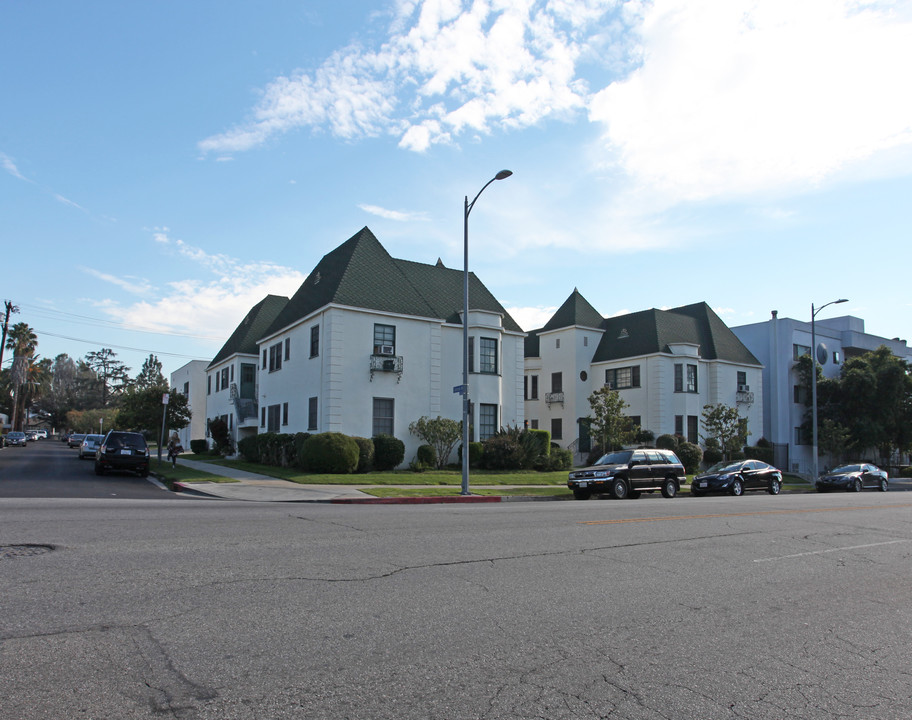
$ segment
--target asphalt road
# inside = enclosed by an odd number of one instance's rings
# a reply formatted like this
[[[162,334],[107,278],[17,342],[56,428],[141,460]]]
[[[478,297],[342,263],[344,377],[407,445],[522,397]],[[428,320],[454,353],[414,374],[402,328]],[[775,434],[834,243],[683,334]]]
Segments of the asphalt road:
[[[152,499],[175,498],[174,494],[150,481],[128,472],[110,472],[100,477],[95,475],[93,461],[88,458],[79,460],[77,448],[70,448],[58,439],[30,441],[26,447],[14,447],[0,448],[0,498],[18,497],[73,498],[95,498]],[[153,468],[158,459],[152,458]]]
[[[891,719],[912,718],[910,583],[912,560],[912,494],[874,493],[798,495],[552,502],[483,505],[349,506],[186,500],[0,498],[0,720],[82,718],[121,720],[152,718],[271,720],[277,718],[602,718],[639,720],[820,718]]]

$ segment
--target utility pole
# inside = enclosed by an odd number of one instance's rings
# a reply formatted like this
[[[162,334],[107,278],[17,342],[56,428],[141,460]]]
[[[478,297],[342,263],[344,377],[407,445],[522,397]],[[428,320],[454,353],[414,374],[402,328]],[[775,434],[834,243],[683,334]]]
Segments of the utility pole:
[[[11,313],[19,313],[19,307],[14,305],[10,300],[4,300],[5,310],[5,315],[2,327],[2,341],[0,341],[0,369],[2,369],[3,354],[7,338],[9,318]]]

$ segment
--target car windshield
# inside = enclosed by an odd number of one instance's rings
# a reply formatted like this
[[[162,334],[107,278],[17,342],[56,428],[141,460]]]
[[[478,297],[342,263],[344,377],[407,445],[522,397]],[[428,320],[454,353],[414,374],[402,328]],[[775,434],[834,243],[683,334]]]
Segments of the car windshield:
[[[619,451],[617,452],[609,453],[602,456],[594,465],[610,465],[627,464],[632,457],[633,451]]]
[[[708,468],[707,473],[717,473],[727,471],[735,472],[741,469],[742,462],[738,461],[739,462],[719,462]]]
[[[862,465],[855,465],[846,465],[838,467],[831,472],[834,474],[847,473],[862,472]]]

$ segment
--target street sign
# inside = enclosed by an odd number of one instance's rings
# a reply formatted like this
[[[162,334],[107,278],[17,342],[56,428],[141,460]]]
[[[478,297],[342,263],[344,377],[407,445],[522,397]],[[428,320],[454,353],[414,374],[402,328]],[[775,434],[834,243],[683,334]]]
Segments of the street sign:
[[[465,393],[465,385],[458,385],[453,387],[453,393],[456,394],[464,395]]]
[[[162,404],[164,405],[168,405],[169,403],[169,395],[170,394],[166,393],[162,395]]]

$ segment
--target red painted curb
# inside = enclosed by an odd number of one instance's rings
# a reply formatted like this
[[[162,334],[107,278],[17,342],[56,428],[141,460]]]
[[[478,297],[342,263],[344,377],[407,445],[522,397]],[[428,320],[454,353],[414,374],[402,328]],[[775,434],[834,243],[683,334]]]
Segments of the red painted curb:
[[[326,501],[333,504],[423,504],[466,503],[493,503],[502,501],[501,496],[441,496],[439,497],[401,497],[379,498],[339,498]]]

